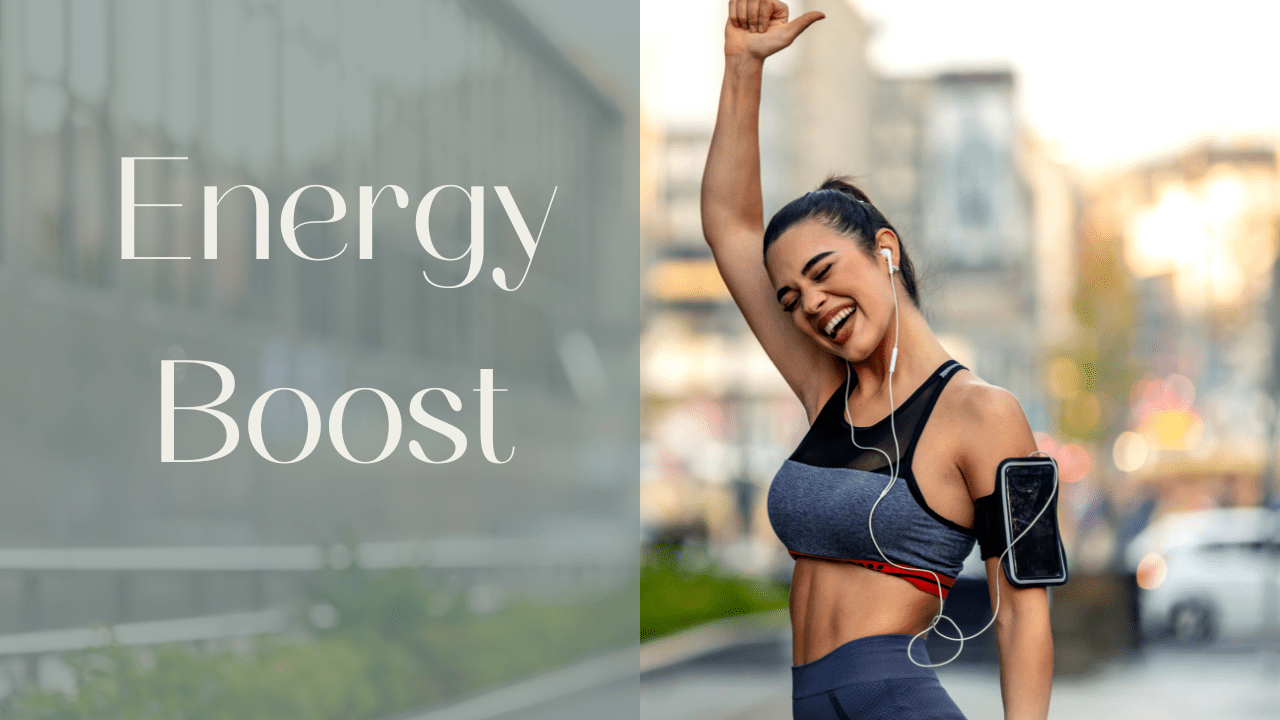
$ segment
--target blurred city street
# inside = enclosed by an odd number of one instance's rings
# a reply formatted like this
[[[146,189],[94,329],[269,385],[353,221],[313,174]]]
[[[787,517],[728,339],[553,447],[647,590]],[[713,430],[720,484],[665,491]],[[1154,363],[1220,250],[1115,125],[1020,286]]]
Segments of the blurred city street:
[[[1275,66],[1275,45],[1248,30],[1205,32],[1208,27],[1270,22],[1263,11],[1230,1],[1191,17],[1139,2],[1115,3],[1096,24],[1086,4],[1052,17],[1035,4],[905,4],[869,0],[811,0],[790,4],[794,16],[817,9],[825,18],[763,64],[757,140],[763,222],[834,174],[850,176],[925,270],[919,305],[948,356],[1018,399],[1039,450],[1057,460],[1057,516],[1071,580],[1052,594],[1055,680],[1051,718],[1280,718],[1280,653],[1257,649],[1280,628],[1280,118],[1274,106],[1245,108],[1261,68]],[[649,542],[684,559],[684,573],[718,577],[725,588],[718,606],[698,595],[706,619],[743,610],[726,577],[768,579],[785,589],[794,564],[781,540],[776,474],[814,434],[793,382],[783,380],[726,276],[703,195],[719,96],[724,3],[699,2],[677,26],[656,12],[642,31],[642,161],[647,328],[641,342],[642,412],[641,517]],[[642,676],[644,717],[749,720],[790,717],[790,657],[784,647],[756,642]],[[990,636],[966,647],[963,659],[938,671],[943,683],[969,718],[1002,717],[998,652]],[[990,615],[980,564],[972,555],[947,610],[975,632]],[[1231,101],[1197,116],[1172,110],[1171,80],[1200,72]],[[646,624],[690,611],[675,588],[706,589],[671,572],[667,588],[653,581]],[[1083,58],[1065,49],[1082,36],[1122,52]],[[1231,62],[1210,68],[1217,37],[1229,37]],[[1194,47],[1197,67],[1180,67]],[[1124,119],[1098,111],[1123,107]]]
[[[1050,718],[1088,717],[1094,720],[1171,720],[1177,718],[1208,718],[1250,720],[1280,716],[1280,654],[1245,649],[1192,651],[1167,647],[1148,650],[1133,658],[1113,663],[1086,676],[1055,679]],[[779,720],[790,717],[790,669],[782,651],[787,649],[785,640],[769,648],[762,645],[744,646],[641,679],[641,717],[647,720]],[[998,675],[993,666],[962,665],[938,670],[943,684],[970,720],[1003,717]]]

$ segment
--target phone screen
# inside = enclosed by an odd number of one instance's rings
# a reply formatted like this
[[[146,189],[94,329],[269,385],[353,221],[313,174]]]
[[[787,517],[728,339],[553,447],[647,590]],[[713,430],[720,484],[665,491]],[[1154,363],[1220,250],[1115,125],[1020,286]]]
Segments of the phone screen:
[[[1054,493],[1054,467],[1047,462],[1033,464],[1008,466],[1005,472],[1005,490],[1008,504],[1011,533],[1010,539],[1016,538],[1036,517],[1048,502],[1053,501],[1031,528],[1014,546],[1009,555],[1013,574],[1022,581],[1062,579],[1065,574],[1057,536],[1056,497]]]

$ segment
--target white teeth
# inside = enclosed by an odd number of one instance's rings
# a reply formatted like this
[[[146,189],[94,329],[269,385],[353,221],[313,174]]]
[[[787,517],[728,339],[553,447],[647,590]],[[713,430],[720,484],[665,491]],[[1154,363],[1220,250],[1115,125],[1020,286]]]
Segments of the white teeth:
[[[851,307],[840,311],[828,322],[824,329],[824,334],[830,336],[836,327],[842,320],[852,313],[853,308]]]

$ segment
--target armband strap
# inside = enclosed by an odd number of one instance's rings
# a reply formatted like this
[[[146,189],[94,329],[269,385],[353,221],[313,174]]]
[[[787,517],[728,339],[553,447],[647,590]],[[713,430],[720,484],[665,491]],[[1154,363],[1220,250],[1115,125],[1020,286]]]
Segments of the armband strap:
[[[1001,555],[1007,547],[1004,529],[1005,522],[1004,515],[1004,507],[998,492],[978,499],[974,503],[974,530],[980,549],[980,555],[983,560]]]

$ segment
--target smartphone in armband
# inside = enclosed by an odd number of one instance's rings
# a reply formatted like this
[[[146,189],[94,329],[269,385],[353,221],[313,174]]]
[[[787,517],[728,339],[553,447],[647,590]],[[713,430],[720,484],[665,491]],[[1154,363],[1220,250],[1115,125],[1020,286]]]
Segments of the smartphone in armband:
[[[1061,585],[1067,582],[1068,570],[1057,517],[1056,467],[1051,459],[1038,457],[1006,458],[997,468],[996,489],[994,493],[975,502],[975,530],[979,538],[982,558],[999,556],[1016,539],[1012,549],[1004,556],[1003,567],[1010,584],[1018,588]]]

